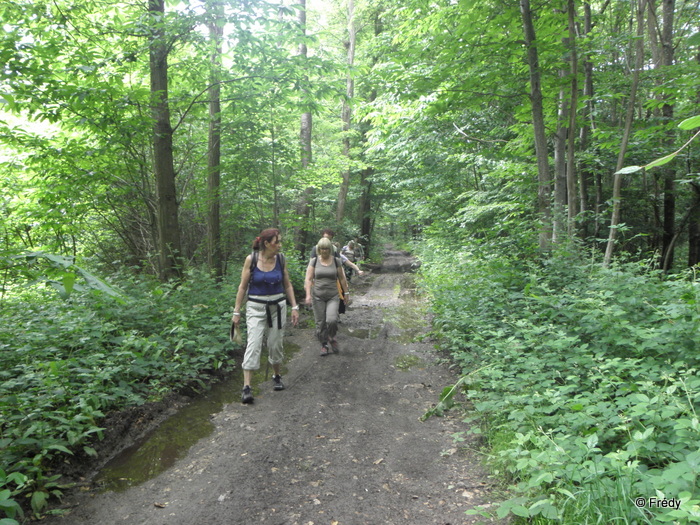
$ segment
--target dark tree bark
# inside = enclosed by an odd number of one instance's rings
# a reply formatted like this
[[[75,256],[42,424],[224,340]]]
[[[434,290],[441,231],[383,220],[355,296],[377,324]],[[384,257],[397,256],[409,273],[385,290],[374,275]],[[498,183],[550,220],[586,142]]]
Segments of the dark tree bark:
[[[551,241],[552,232],[550,202],[551,196],[551,179],[544,118],[543,113],[543,101],[539,68],[539,61],[536,43],[536,37],[529,0],[520,0],[520,4],[530,76],[530,95],[532,111],[538,174],[538,211],[541,223],[539,235],[539,243],[540,249],[548,249]]]
[[[153,146],[154,150],[154,165],[157,191],[159,246],[159,276],[163,281],[181,277],[181,257],[180,234],[178,215],[178,205],[175,180],[176,176],[173,157],[173,130],[171,125],[168,95],[168,62],[169,46],[165,35],[164,26],[165,0],[149,0],[148,7],[151,23],[151,31],[149,48],[150,62],[150,85],[152,97],[152,112],[154,120]]]
[[[674,258],[674,245],[676,204],[675,170],[672,163],[664,165],[663,172],[664,187],[663,242],[662,252],[663,256],[663,268],[666,272],[672,267]],[[673,27],[675,8],[675,0],[663,0],[662,7],[663,26],[661,32],[661,69],[667,71],[674,63]],[[665,103],[662,107],[662,117],[668,127],[667,136],[665,142],[667,146],[672,147],[676,140],[675,131],[671,125],[674,113],[674,108],[672,104]],[[667,82],[671,79],[666,78]]]
[[[221,121],[220,80],[222,64],[222,43],[224,22],[223,17],[223,4],[215,0],[210,5],[211,20],[208,27],[210,36],[211,48],[211,71],[209,91],[209,123],[208,146],[208,203],[207,230],[208,264],[217,281],[221,281],[223,274],[223,267],[220,222],[221,138]]]

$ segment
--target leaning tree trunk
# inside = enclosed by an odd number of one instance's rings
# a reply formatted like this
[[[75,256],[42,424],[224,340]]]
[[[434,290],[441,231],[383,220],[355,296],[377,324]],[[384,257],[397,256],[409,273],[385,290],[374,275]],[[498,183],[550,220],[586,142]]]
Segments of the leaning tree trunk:
[[[551,177],[549,167],[549,160],[543,112],[543,101],[540,78],[538,53],[536,45],[536,37],[529,0],[520,0],[520,4],[530,76],[530,94],[532,111],[538,174],[538,211],[541,223],[539,234],[539,243],[540,249],[548,249],[551,242],[552,233],[550,204],[551,186]]]
[[[604,266],[608,267],[612,259],[618,224],[620,220],[622,175],[619,171],[623,168],[624,159],[629,141],[634,115],[634,110],[639,82],[639,73],[643,66],[644,58],[644,12],[646,0],[639,0],[636,11],[637,24],[636,45],[636,55],[631,88],[623,136],[618,156],[613,185],[613,209],[607,245],[604,260]]]
[[[175,173],[173,155],[173,131],[171,126],[168,96],[168,45],[166,41],[164,27],[165,0],[149,0],[148,5],[151,22],[151,38],[149,47],[150,63],[150,82],[152,98],[152,111],[154,119],[153,141],[154,155],[154,166],[157,190],[159,246],[159,276],[163,280],[181,277],[181,257],[180,234],[178,218],[178,203],[176,194]]]

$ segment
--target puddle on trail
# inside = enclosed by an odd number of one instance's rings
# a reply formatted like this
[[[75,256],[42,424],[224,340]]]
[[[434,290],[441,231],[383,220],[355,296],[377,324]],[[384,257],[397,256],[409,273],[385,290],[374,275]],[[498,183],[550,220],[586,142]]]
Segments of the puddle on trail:
[[[193,444],[213,433],[215,426],[210,420],[211,416],[220,412],[225,404],[239,401],[242,387],[242,372],[238,370],[229,378],[213,385],[211,390],[195,399],[161,424],[143,439],[126,449],[106,464],[95,480],[103,492],[113,491],[120,492],[149,480],[168,469],[179,459],[185,456]],[[257,385],[265,382],[266,356],[264,352],[260,370],[254,374],[253,383]],[[291,343],[285,343],[285,353],[288,359],[299,351],[300,347]],[[273,373],[270,366],[268,381]],[[283,365],[282,374],[286,372]]]
[[[230,378],[214,385],[210,391],[195,399],[161,424],[142,440],[118,455],[103,468],[95,480],[104,492],[110,491],[119,492],[148,481],[168,469],[178,460],[185,456],[193,444],[213,433],[215,427],[210,418],[221,411],[225,404],[239,402],[242,385],[242,373],[238,369]],[[407,345],[421,338],[424,332],[425,307],[415,295],[413,275],[403,277],[391,294],[401,298],[401,306],[381,307],[383,320],[379,324],[361,328],[340,325],[340,332],[355,338],[364,339],[376,338],[386,323],[391,323],[393,328],[388,335],[391,340]],[[414,355],[406,355],[398,358],[395,365],[404,371],[422,364],[422,360]],[[265,380],[266,367],[264,354],[261,368],[254,376],[254,395]],[[285,342],[285,354],[289,358],[300,350],[300,346]]]

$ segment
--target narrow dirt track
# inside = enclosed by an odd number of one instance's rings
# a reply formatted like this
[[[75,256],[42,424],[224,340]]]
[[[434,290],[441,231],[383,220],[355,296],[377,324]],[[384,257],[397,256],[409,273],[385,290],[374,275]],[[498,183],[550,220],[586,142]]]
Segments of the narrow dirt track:
[[[489,480],[469,446],[457,449],[450,435],[465,428],[455,415],[421,421],[421,416],[434,405],[442,388],[455,382],[456,378],[437,357],[433,343],[420,340],[428,325],[419,301],[413,295],[411,274],[378,272],[353,280],[354,305],[341,318],[340,353],[321,357],[310,322],[307,328],[288,329],[287,339],[301,348],[286,364],[285,391],[273,393],[270,381],[259,386],[253,406],[231,403],[214,417],[215,432],[192,447],[188,455],[158,477],[123,492],[85,492],[71,496],[65,503],[72,511],[64,517],[49,519],[43,523],[66,525],[217,525],[221,524],[310,525],[441,525],[486,522],[464,514],[467,509],[489,502]],[[404,253],[388,252],[386,258],[397,271],[416,263]]]

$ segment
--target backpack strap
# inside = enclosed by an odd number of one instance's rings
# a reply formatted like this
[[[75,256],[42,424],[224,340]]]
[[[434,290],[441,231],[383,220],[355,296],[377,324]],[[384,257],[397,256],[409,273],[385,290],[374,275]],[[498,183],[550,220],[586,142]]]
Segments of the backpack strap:
[[[340,266],[342,266],[342,263],[339,263],[340,259],[339,257],[335,256],[333,258],[336,269]],[[314,258],[313,259],[313,267],[315,268],[317,266],[318,260],[320,258],[316,257]]]
[[[252,275],[253,270],[257,267],[257,264],[259,252],[254,250],[251,254],[251,266],[250,270]],[[284,273],[286,262],[284,254],[280,253],[277,256],[281,266],[282,273]]]

